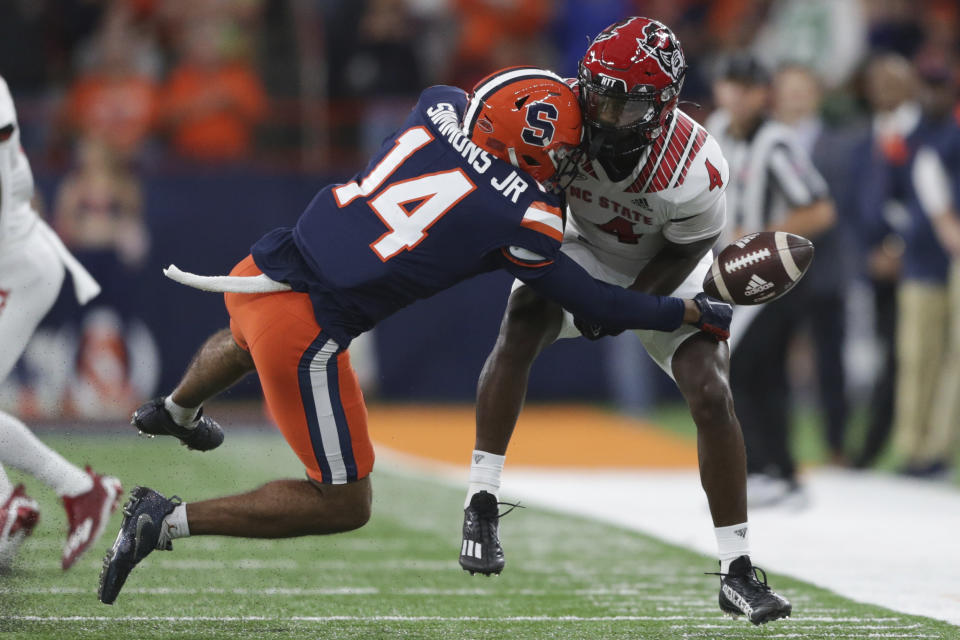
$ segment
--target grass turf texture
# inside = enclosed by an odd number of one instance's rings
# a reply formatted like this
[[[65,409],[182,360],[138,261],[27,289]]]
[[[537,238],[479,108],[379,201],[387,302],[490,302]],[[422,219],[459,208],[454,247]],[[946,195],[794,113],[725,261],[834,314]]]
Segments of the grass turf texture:
[[[742,638],[958,638],[960,630],[947,624],[856,603],[800,582],[773,575],[770,582],[794,602],[795,617],[759,628],[721,615],[717,607],[717,577],[702,575],[716,566],[713,560],[619,528],[530,508],[511,514],[502,527],[509,564],[501,577],[467,576],[457,564],[463,492],[424,477],[382,469],[374,473],[375,509],[370,525],[359,531],[336,536],[274,541],[257,541],[210,537],[174,541],[174,552],[156,552],[134,570],[114,606],[101,605],[95,597],[100,562],[119,525],[120,513],[115,514],[103,539],[66,574],[58,567],[65,526],[63,512],[48,489],[27,478],[28,491],[41,502],[41,522],[22,550],[16,570],[0,578],[0,629],[3,639],[87,638],[247,638],[254,637],[365,638],[564,638],[681,638],[685,639]],[[45,440],[75,461],[88,461],[98,470],[120,476],[128,491],[138,482],[189,501],[247,489],[274,478],[300,476],[300,467],[278,436],[233,433],[220,450],[205,454],[188,452],[167,439],[145,440],[123,436],[50,437]]]

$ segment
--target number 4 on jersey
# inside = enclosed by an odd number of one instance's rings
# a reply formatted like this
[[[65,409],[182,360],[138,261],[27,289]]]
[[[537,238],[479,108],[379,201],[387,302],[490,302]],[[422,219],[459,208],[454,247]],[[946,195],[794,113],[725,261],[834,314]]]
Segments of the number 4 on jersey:
[[[389,230],[369,246],[382,261],[387,261],[401,251],[413,249],[427,236],[426,232],[430,227],[476,187],[461,169],[424,175],[391,184],[367,203]],[[413,127],[397,137],[394,146],[359,184],[354,181],[335,188],[333,193],[339,207],[345,207],[359,197],[368,197],[382,185],[407,159],[435,138],[423,127]],[[405,206],[420,201],[411,211]]]

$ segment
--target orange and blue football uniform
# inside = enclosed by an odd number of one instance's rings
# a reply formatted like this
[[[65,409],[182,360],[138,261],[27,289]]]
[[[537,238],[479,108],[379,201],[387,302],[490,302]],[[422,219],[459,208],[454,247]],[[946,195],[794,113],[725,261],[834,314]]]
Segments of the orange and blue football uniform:
[[[546,297],[604,325],[672,330],[683,320],[683,302],[677,299],[646,296],[592,280],[580,267],[560,253],[564,220],[559,196],[545,190],[528,175],[477,146],[462,133],[461,123],[468,96],[451,86],[426,89],[404,126],[386,142],[364,171],[347,183],[329,186],[319,192],[293,228],[274,229],[257,242],[232,275],[264,275],[290,285],[293,291],[267,294],[226,294],[235,341],[250,352],[260,375],[269,408],[287,440],[303,462],[311,478],[324,483],[345,483],[365,477],[372,469],[374,455],[366,427],[366,409],[346,351],[351,339],[398,310],[473,276],[503,267]]]

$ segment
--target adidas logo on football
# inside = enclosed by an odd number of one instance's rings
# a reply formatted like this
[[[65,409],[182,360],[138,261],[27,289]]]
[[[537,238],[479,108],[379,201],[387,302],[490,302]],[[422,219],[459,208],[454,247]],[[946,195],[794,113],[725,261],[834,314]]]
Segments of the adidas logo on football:
[[[774,284],[763,279],[756,274],[753,274],[745,289],[745,296],[752,297],[757,295],[774,287]]]

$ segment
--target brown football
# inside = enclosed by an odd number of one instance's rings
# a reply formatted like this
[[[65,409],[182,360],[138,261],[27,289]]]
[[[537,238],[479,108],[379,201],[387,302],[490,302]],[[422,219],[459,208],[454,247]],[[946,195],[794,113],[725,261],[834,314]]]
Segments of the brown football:
[[[785,294],[802,278],[812,261],[814,253],[814,245],[804,237],[780,231],[770,232],[765,231],[744,236],[722,250],[716,258],[703,283],[704,291],[712,297],[737,305],[754,305],[769,302]]]

